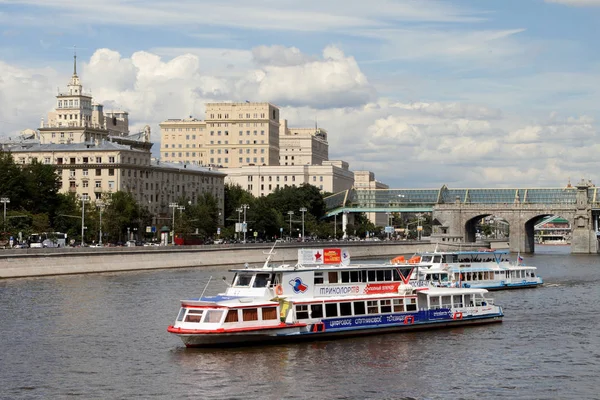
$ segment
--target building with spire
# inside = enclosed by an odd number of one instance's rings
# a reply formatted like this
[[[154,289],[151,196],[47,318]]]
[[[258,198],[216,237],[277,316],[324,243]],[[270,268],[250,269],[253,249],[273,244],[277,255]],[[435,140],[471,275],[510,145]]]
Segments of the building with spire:
[[[224,207],[224,184],[225,174],[211,168],[194,165],[177,164],[152,160],[151,153],[151,130],[147,124],[141,132],[130,134],[128,113],[124,111],[103,112],[103,105],[94,102],[91,94],[85,92],[77,73],[76,55],[74,58],[73,74],[65,92],[57,92],[55,110],[50,111],[38,130],[26,130],[19,140],[10,140],[0,144],[0,150],[11,152],[16,162],[21,164],[30,163],[35,161],[55,166],[59,175],[60,193],[74,193],[80,199],[93,201],[102,199],[117,191],[125,191],[131,193],[141,206],[146,207],[158,218],[170,214],[169,204],[183,198],[194,203],[205,193],[210,193],[217,199],[220,210]]]

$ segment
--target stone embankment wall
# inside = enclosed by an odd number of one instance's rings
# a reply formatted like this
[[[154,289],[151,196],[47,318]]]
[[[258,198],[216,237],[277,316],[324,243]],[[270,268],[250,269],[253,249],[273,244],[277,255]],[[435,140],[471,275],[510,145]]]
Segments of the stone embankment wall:
[[[0,250],[0,279],[54,275],[126,271],[190,267],[223,266],[242,266],[246,263],[253,265],[263,264],[271,245],[263,245],[249,244],[243,245],[161,247],[88,248],[32,249]],[[352,260],[380,258],[392,258],[398,255],[410,255],[418,251],[433,250],[433,245],[427,242],[350,242],[348,243],[312,243],[310,246],[306,244],[278,244],[275,249],[276,253],[272,258],[273,263],[287,263],[294,264],[297,260],[298,248],[344,248],[348,250]]]

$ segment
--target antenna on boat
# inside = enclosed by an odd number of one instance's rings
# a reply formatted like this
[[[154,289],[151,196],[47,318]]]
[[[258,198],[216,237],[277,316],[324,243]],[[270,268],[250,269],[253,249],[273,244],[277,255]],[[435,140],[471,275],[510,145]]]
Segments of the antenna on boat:
[[[205,286],[205,287],[200,296],[200,298],[202,298],[205,292],[208,287],[209,284],[212,279],[212,276],[210,276],[208,281]]]
[[[274,243],[269,252],[263,252],[263,254],[267,255],[267,258],[263,266],[265,268],[267,268],[272,257],[272,256],[276,254],[275,250],[274,252],[275,247],[279,241],[279,239],[277,239]]]

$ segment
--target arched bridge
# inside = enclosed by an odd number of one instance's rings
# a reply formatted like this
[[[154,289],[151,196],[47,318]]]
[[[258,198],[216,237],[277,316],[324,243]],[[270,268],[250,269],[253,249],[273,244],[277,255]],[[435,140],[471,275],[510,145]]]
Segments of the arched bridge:
[[[442,241],[458,238],[463,242],[475,242],[475,226],[480,219],[490,215],[506,220],[510,225],[509,247],[511,251],[525,253],[534,251],[534,225],[538,218],[553,215],[559,215],[570,222],[572,229],[571,253],[598,253],[598,241],[596,235],[598,229],[600,214],[600,194],[595,186],[588,182],[583,181],[574,186],[569,185],[563,188],[497,189],[451,189],[444,185],[441,189],[352,189],[329,196],[325,200],[328,211],[327,216],[343,214],[343,230],[347,222],[346,213],[361,212],[432,212],[434,239]]]

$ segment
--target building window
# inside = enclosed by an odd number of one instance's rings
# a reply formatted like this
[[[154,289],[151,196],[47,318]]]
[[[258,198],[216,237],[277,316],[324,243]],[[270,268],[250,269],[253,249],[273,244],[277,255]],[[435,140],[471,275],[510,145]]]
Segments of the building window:
[[[95,187],[97,188],[101,188],[101,181],[95,181]]]
[[[87,180],[82,182],[82,186],[83,188],[87,188],[89,185]]]
[[[96,157],[96,163],[102,163],[102,157]]]
[[[101,176],[101,174],[102,170],[100,169],[96,169],[95,172],[95,176]]]
[[[110,176],[114,176],[115,174],[115,170],[111,168],[111,169],[108,170],[108,175]]]
[[[109,163],[115,163],[115,157],[113,156],[109,156]]]
[[[82,171],[82,175],[84,176],[88,176],[88,171],[87,169],[83,169]]]

